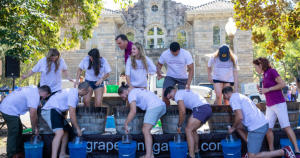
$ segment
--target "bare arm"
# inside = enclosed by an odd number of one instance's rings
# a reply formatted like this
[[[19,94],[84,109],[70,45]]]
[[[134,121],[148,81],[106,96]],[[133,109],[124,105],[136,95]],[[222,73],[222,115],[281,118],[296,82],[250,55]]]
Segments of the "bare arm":
[[[272,87],[266,88],[258,88],[260,89],[260,93],[264,94],[271,91],[280,90],[286,86],[284,81],[283,80],[280,76],[277,76],[275,79],[275,80],[277,83],[278,84]]]
[[[232,133],[237,127],[241,122],[243,118],[242,110],[241,109],[237,109],[236,111],[235,109],[235,121],[232,127],[229,129],[228,130],[229,133]]]
[[[38,124],[37,109],[35,108],[30,108],[30,117],[32,129],[34,129],[36,135],[37,134],[39,133],[38,128]]]
[[[211,67],[207,67],[208,79],[211,84],[213,84],[214,83],[211,76]]]
[[[75,108],[71,106],[69,106],[69,113],[71,122],[73,126],[75,126],[76,129],[79,136],[83,135],[82,134],[81,130],[78,125],[76,115],[76,108]]]
[[[80,67],[77,72],[76,82],[74,84],[74,88],[76,88],[76,87],[79,83],[79,79],[82,72],[82,69]]]
[[[179,116],[179,120],[178,125],[182,125],[185,119],[186,114],[186,110],[185,105],[183,101],[184,100],[179,100],[178,102]]]
[[[238,92],[238,76],[237,71],[233,71],[234,84],[235,88],[235,92]]]
[[[158,79],[159,81],[162,77],[162,73],[163,74],[161,71],[163,64],[162,64],[159,62],[158,61],[157,68],[157,73],[156,71]]]
[[[35,73],[31,70],[30,70],[27,75],[22,75],[21,77],[23,80],[34,74]]]
[[[104,80],[109,77],[109,73],[106,73],[103,77],[98,80],[95,85],[97,86],[101,84],[103,81]]]
[[[62,70],[62,71],[67,79],[72,82],[74,82],[70,77],[68,72],[67,69],[66,70]]]
[[[130,111],[128,115],[124,125],[125,125],[125,133],[129,133],[128,125],[132,120],[135,116],[136,114],[136,101],[132,101],[130,104]]]
[[[189,71],[188,79],[186,87],[186,89],[190,89],[190,87],[194,74],[194,63],[191,64],[187,66]]]
[[[126,75],[126,80],[129,86],[133,86],[131,84],[130,78],[130,75]]]

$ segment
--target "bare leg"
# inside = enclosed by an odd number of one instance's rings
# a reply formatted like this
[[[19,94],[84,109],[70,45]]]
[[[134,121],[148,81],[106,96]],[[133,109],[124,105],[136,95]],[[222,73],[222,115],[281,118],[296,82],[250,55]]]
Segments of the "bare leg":
[[[64,130],[63,129],[59,129],[61,130],[57,130],[55,133],[55,136],[52,142],[52,153],[51,157],[53,158],[57,158],[58,149],[60,145],[62,138],[64,134]]]
[[[222,91],[223,83],[214,83],[214,88],[216,95],[215,104],[218,105],[222,105]]]
[[[273,157],[284,156],[284,150],[282,149],[278,149],[278,150],[266,152],[262,152],[255,154],[253,153],[249,153],[248,151],[248,154],[249,158],[269,158]]]
[[[95,96],[95,107],[101,107],[103,98],[104,91],[104,87],[100,87],[100,88],[94,90]]]
[[[271,128],[268,129],[270,130],[268,130],[266,135],[268,142],[269,146],[269,150],[272,151],[274,151],[274,136],[273,132]]]
[[[286,127],[284,129],[290,140],[294,146],[295,148],[295,152],[299,152],[299,148],[297,142],[296,137],[294,132],[290,126]]]
[[[201,121],[197,119],[193,118],[193,116],[191,116],[188,121],[188,123],[185,129],[185,131],[187,139],[188,146],[189,152],[189,156],[194,157],[195,157],[195,142],[196,144],[194,132],[196,132],[196,131],[201,125]]]
[[[197,131],[198,130],[194,131],[194,136],[195,144],[194,149],[195,153],[198,153],[199,151],[199,137]]]
[[[68,141],[68,135],[69,137],[68,131],[65,131],[64,129],[64,134],[62,138],[61,149],[59,158],[60,157],[61,158],[68,157],[70,156],[65,153]]]
[[[168,98],[164,97],[164,93],[165,89],[163,89],[162,96],[163,101],[165,102],[166,106],[170,106],[170,100]]]
[[[153,148],[153,145],[152,136],[150,132],[153,126],[153,125],[146,123],[145,124],[144,122],[143,127],[142,129],[145,141],[146,151],[146,155],[141,157],[146,158],[154,158],[153,150],[152,146]]]
[[[236,130],[242,139],[247,143],[247,138],[248,134],[244,131],[243,126],[243,125],[241,122],[236,128]]]
[[[93,94],[93,90],[91,87],[87,95],[83,96],[83,100],[85,108],[86,107],[90,107],[90,104],[91,98]]]
[[[228,100],[224,98],[224,95],[223,97],[224,105],[229,105],[229,101]],[[231,86],[230,83],[223,83],[223,87],[230,86]]]

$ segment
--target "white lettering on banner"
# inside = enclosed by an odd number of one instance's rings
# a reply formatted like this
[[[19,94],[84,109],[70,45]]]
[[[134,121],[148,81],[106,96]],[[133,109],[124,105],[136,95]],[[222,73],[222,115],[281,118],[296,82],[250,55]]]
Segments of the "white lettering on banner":
[[[153,151],[154,154],[159,154],[160,152],[160,144],[159,143],[155,143],[153,146],[154,153]],[[156,150],[155,147],[157,144],[158,148]]]
[[[161,147],[162,145],[161,150],[162,151],[168,151],[168,144],[166,143],[162,143]]]
[[[142,145],[142,151],[146,150],[144,148],[144,143],[141,142],[136,144],[138,144],[138,150],[140,150],[140,145]]]
[[[118,147],[118,142],[112,143],[114,142],[94,142],[88,141],[86,151],[89,153],[96,150],[103,150],[107,153],[112,150],[119,150]],[[217,151],[221,150],[221,143],[219,142],[212,142],[208,143],[202,143],[200,146],[202,147],[198,150],[201,151]],[[159,154],[162,150],[162,152],[169,151],[169,144],[167,143],[154,143],[153,146],[153,150],[154,154]],[[137,142],[137,151],[145,151],[145,144],[142,142]]]
[[[208,144],[206,143],[202,143],[201,147],[202,151],[207,151],[208,149],[209,148],[204,149],[204,145],[208,146]]]

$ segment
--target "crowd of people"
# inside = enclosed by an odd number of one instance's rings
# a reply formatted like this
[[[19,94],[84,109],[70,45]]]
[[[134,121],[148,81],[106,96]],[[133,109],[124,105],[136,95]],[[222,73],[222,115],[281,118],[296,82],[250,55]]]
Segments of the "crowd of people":
[[[104,87],[103,81],[108,78],[111,71],[110,66],[105,58],[100,56],[100,51],[96,48],[89,51],[87,56],[80,62],[75,82],[72,80],[67,70],[67,66],[57,49],[50,49],[47,56],[38,61],[37,65],[25,75],[21,75],[23,80],[36,73],[41,72],[40,84],[34,88],[25,87],[19,88],[8,95],[1,103],[0,110],[7,124],[8,129],[7,156],[11,158],[19,158],[23,156],[21,139],[22,131],[22,124],[19,116],[29,111],[35,135],[39,133],[37,111],[41,99],[45,100],[45,105],[42,106],[41,115],[55,134],[52,144],[52,158],[69,156],[65,153],[69,136],[73,136],[74,132],[62,113],[69,110],[72,125],[76,128],[77,135],[81,136],[82,132],[78,125],[76,118],[76,107],[79,97],[83,97],[84,107],[90,106],[91,98],[94,92],[96,107],[100,107],[103,99]],[[192,91],[190,87],[194,74],[194,62],[190,53],[180,47],[179,43],[173,41],[168,49],[162,53],[156,65],[147,55],[142,44],[130,42],[124,34],[116,36],[115,40],[120,49],[124,50],[124,55],[126,67],[125,71],[127,84],[123,83],[118,89],[118,93],[122,99],[127,100],[130,111],[124,125],[125,133],[130,133],[128,126],[136,114],[137,107],[146,111],[142,129],[146,147],[146,154],[141,158],[154,158],[152,136],[150,132],[152,128],[166,112],[166,107],[170,105],[170,99],[175,101],[178,105],[179,112],[178,133],[183,132],[181,128],[186,115],[186,108],[193,110],[185,130],[188,146],[188,158],[199,158],[199,138],[196,130],[210,119],[212,112],[210,105],[202,96]],[[290,158],[300,157],[299,149],[297,143],[295,134],[290,125],[287,110],[287,105],[281,90],[286,85],[282,79],[266,58],[254,59],[253,64],[257,73],[264,75],[263,88],[257,87],[260,92],[266,96],[267,105],[266,116],[262,113],[250,99],[238,92],[238,59],[227,45],[221,45],[217,52],[210,55],[207,68],[209,82],[213,83],[216,94],[216,105],[230,105],[235,113],[235,122],[227,132],[231,133],[236,130],[247,144],[248,149],[247,158],[284,156]],[[274,136],[272,131],[277,117],[281,126],[287,134],[295,148],[295,154],[289,145],[279,150],[274,150]],[[155,94],[147,89],[147,76],[157,74],[158,80],[164,78],[162,100]],[[61,72],[74,84],[74,88],[62,89]],[[270,151],[266,152],[260,152],[262,141],[266,135]],[[162,65],[167,65],[167,74],[162,73]],[[85,70],[85,81],[80,77],[83,70]],[[178,89],[174,89],[175,85],[178,85]]]

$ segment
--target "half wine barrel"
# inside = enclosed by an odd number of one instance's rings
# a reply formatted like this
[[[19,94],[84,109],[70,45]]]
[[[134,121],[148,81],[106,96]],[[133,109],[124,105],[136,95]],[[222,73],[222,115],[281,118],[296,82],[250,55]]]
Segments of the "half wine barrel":
[[[218,106],[220,105],[211,105],[212,110],[212,114],[211,118],[208,120],[208,124],[209,126],[210,132],[217,133],[228,133],[228,130],[227,125],[232,126],[235,120],[235,116],[234,112],[233,112],[231,107],[228,105]]]

